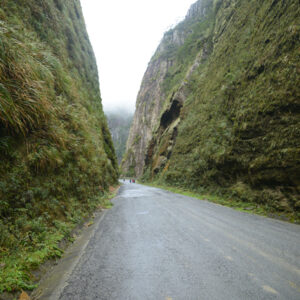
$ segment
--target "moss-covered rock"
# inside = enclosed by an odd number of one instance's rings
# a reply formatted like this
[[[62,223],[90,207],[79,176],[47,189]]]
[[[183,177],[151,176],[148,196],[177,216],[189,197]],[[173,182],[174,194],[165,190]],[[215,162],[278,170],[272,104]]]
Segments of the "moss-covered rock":
[[[221,1],[197,1],[193,8],[193,19],[188,18],[166,34],[171,35],[179,31],[183,32],[182,43],[163,48],[159,55],[172,62],[160,85],[161,93],[165,103],[156,121],[157,125],[147,146],[143,179],[148,180],[158,179],[167,183],[197,190],[215,190],[226,195],[244,200],[266,204],[279,210],[298,210],[300,168],[299,159],[300,114],[299,63],[299,38],[300,30],[298,22],[300,7],[297,1],[219,0]],[[149,66],[159,58],[154,56]],[[167,160],[161,159],[162,154]]]
[[[118,167],[110,135],[102,109],[96,63],[86,30],[79,1],[47,0],[31,0],[21,1],[2,0],[0,10],[0,198],[0,260],[14,252],[20,254],[22,249],[44,251],[43,245],[48,234],[54,230],[57,222],[77,222],[82,216],[95,207],[109,186],[117,183]],[[6,286],[0,281],[0,290],[20,288],[16,275]],[[7,274],[1,273],[0,278],[4,280]]]

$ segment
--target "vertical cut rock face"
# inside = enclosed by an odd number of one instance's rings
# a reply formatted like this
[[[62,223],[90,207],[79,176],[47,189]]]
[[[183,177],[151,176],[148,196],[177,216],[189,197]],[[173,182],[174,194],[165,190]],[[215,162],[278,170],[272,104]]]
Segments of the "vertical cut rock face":
[[[86,30],[79,0],[68,1],[58,0],[28,0],[24,1],[2,0],[0,8],[0,188],[0,235],[7,238],[0,239],[0,248],[11,248],[18,242],[17,237],[29,246],[33,240],[29,241],[26,227],[30,229],[29,220],[39,220],[41,226],[51,226],[53,220],[73,220],[94,207],[96,201],[110,185],[115,184],[118,178],[117,163],[110,135],[102,109],[96,62]]]
[[[173,55],[177,48],[183,45],[187,37],[193,34],[193,30],[183,24],[187,23],[190,24],[197,22],[201,17],[205,18],[206,11],[209,4],[204,1],[197,1],[190,9],[183,23],[171,30],[165,33],[162,40],[150,62],[143,78],[139,93],[137,97],[136,108],[126,147],[126,154],[123,160],[122,167],[123,173],[132,176],[141,176],[143,172],[146,150],[155,130],[157,129],[159,119],[162,112],[166,105],[166,101],[168,94],[164,86],[164,81],[168,74],[168,70],[174,65],[174,59]]]
[[[145,73],[136,104],[136,110],[127,145],[127,152],[123,161],[123,172],[141,177],[145,180],[155,180],[200,191],[216,191],[238,199],[269,205],[278,210],[299,210],[300,147],[299,142],[300,131],[299,51],[299,27],[298,20],[300,13],[299,3],[295,0],[283,1],[201,0],[192,5],[185,20],[165,34]]]
[[[96,63],[93,51],[87,33],[79,0],[0,0],[0,267],[0,299],[15,299],[18,294],[10,295],[1,293],[32,289],[38,279],[38,272],[32,273],[42,262],[62,255],[57,243],[65,237],[69,239],[71,230],[94,210],[105,202],[110,187],[118,182],[118,166],[110,134],[102,108]]]

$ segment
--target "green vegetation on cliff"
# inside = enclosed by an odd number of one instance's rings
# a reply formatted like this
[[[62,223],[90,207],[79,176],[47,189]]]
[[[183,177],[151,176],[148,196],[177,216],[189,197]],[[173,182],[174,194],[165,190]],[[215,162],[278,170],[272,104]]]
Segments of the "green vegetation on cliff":
[[[129,131],[132,120],[132,114],[123,110],[116,110],[114,111],[108,112],[106,113],[108,124],[111,134],[119,165],[120,165],[121,162],[126,149],[126,142],[128,138]]]
[[[155,180],[201,192],[210,191],[243,201],[253,202],[267,206],[274,210],[299,212],[300,208],[299,194],[300,190],[300,146],[299,142],[300,128],[299,42],[300,32],[299,22],[300,8],[297,0],[284,1],[234,0],[204,1],[196,2],[200,6],[201,18],[188,19],[166,34],[170,34],[183,30],[190,33],[182,44],[168,48],[160,55],[165,55],[173,62],[162,84],[165,94],[166,104],[161,113],[157,130],[149,144],[143,178],[145,180]]]
[[[110,135],[102,109],[96,63],[86,30],[79,1],[47,0],[30,0],[24,1],[2,0],[0,10],[0,206],[0,291],[32,287],[33,278],[30,274],[30,270],[46,259],[61,253],[56,244],[70,229],[100,203],[105,196],[109,186],[116,184],[118,176],[117,163]]]

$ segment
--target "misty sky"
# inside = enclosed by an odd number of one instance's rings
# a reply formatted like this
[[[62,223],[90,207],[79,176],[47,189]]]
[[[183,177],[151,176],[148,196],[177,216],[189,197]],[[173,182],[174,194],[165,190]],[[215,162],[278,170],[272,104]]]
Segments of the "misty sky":
[[[116,0],[112,1],[108,0],[81,0],[82,7],[89,36],[96,56],[98,67],[103,107],[106,112],[115,108],[122,108],[133,112],[135,107],[136,98],[143,75],[146,70],[148,62],[154,53],[162,37],[164,32],[184,18],[191,4],[197,0],[180,0],[176,1],[172,0]]]

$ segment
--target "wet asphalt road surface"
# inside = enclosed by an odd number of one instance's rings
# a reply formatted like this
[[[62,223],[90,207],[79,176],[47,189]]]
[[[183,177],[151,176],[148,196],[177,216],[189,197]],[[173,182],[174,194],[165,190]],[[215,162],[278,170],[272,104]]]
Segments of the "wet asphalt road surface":
[[[130,299],[134,300],[157,299],[165,300],[224,299],[300,299],[300,226],[233,210],[229,208],[162,190],[135,184],[126,183],[120,190],[118,196],[113,200],[114,206],[105,215],[68,280],[67,285],[60,296],[59,300]]]

